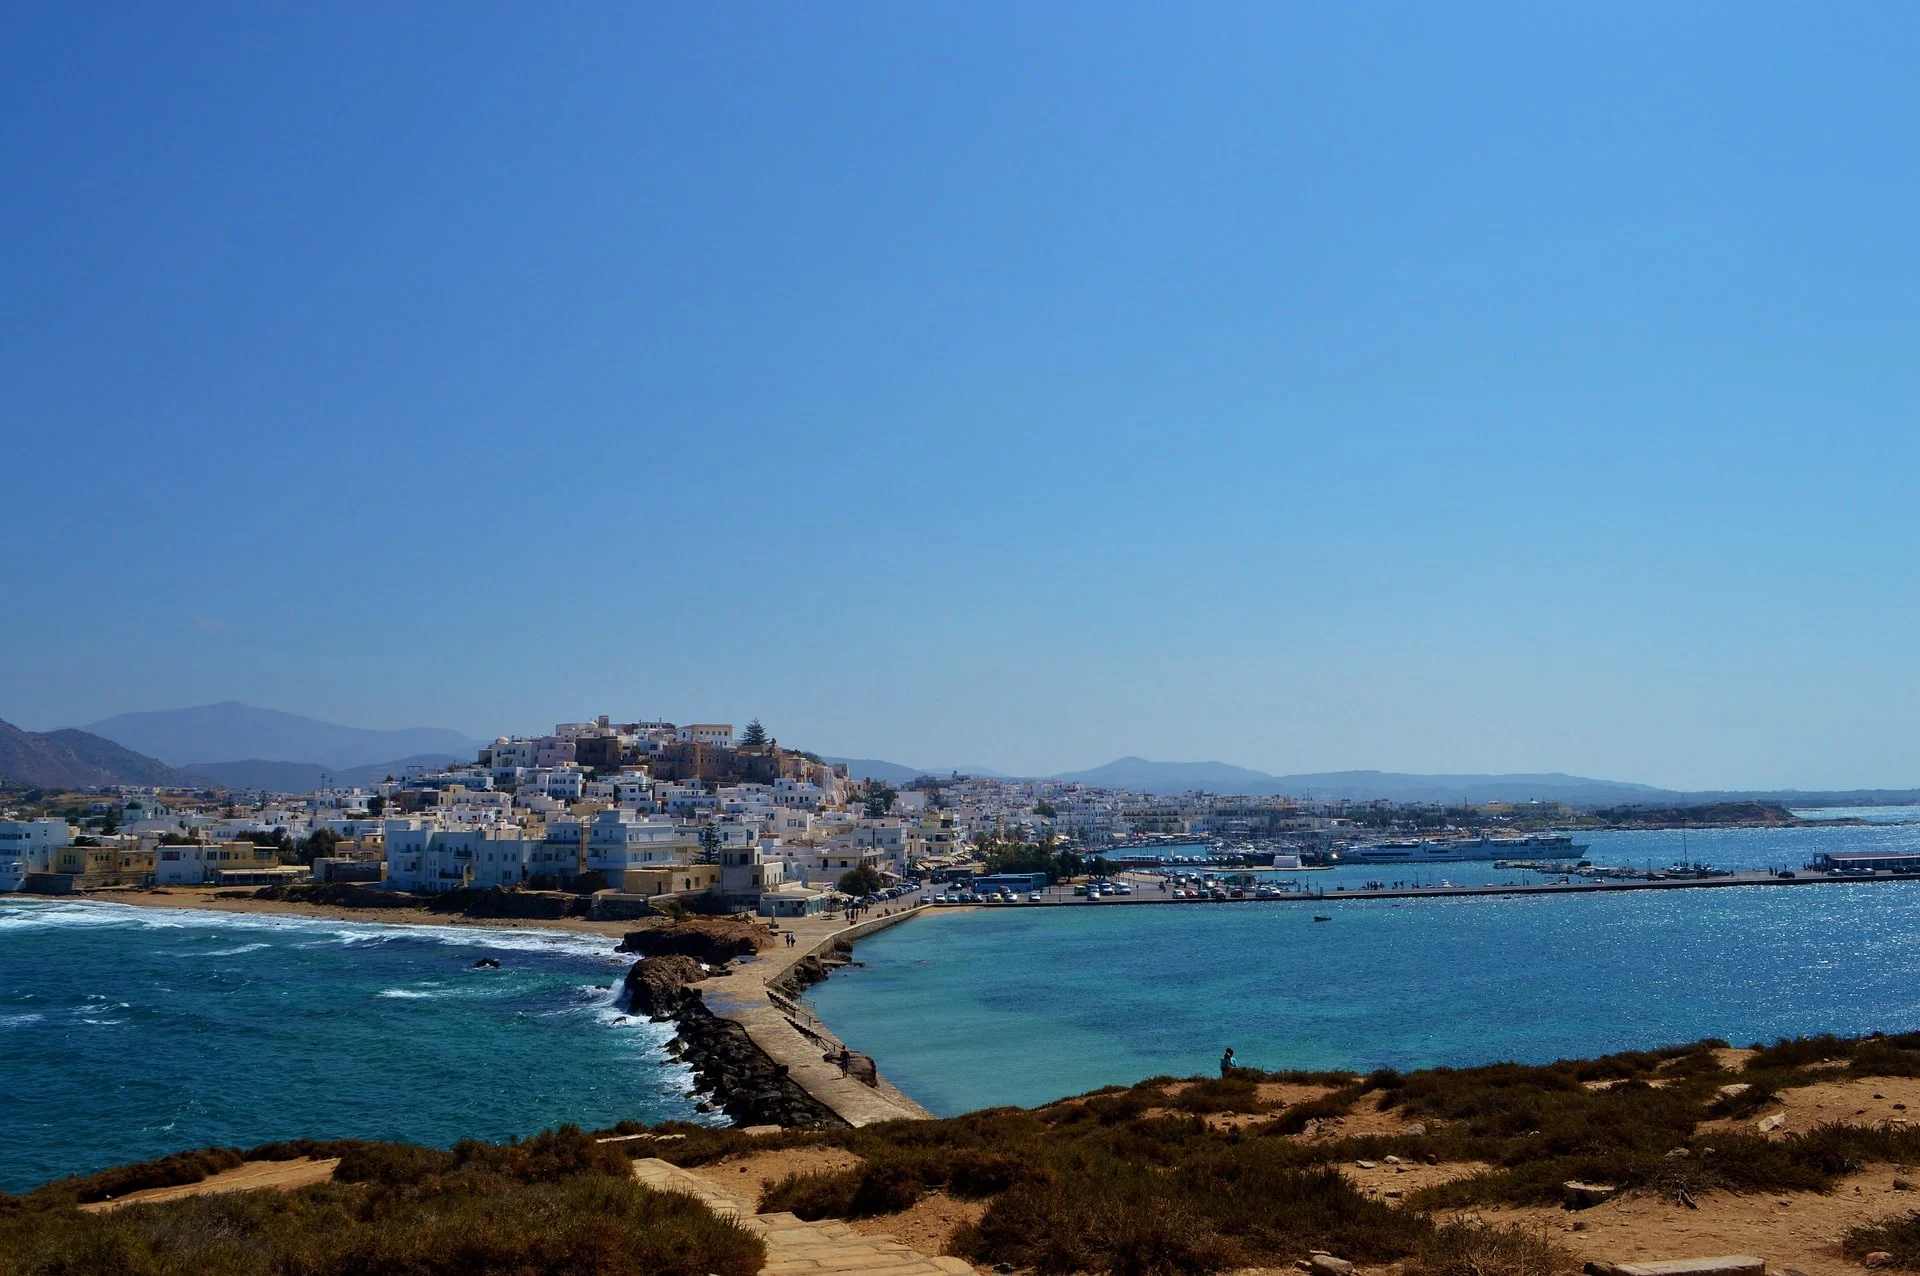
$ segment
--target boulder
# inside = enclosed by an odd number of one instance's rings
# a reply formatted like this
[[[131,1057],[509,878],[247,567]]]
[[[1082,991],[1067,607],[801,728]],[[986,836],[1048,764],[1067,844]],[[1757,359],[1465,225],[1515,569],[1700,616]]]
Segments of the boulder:
[[[1327,1254],[1315,1254],[1310,1261],[1312,1270],[1325,1276],[1351,1276],[1355,1268],[1350,1261]]]
[[[1780,1129],[1786,1124],[1786,1114],[1782,1112],[1769,1115],[1760,1119],[1755,1125],[1760,1133],[1770,1133]]]
[[[1615,1185],[1590,1183],[1577,1180],[1570,1180],[1563,1183],[1564,1202],[1568,1209],[1584,1209],[1601,1203],[1617,1195],[1619,1188]]]
[[[645,957],[629,970],[625,982],[629,1012],[654,1016],[669,1016],[679,1013],[688,997],[698,995],[690,991],[690,986],[706,975],[698,961],[686,955]]]

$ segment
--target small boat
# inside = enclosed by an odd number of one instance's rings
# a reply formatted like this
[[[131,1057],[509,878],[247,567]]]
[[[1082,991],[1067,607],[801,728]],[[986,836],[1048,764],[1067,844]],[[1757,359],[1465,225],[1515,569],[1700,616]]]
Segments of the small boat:
[[[1315,915],[1312,920],[1315,922],[1326,922],[1331,920],[1330,915]]]

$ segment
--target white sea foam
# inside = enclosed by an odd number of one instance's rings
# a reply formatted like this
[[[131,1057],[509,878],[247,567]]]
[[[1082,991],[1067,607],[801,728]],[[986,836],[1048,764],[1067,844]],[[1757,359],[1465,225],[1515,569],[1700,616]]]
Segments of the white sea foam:
[[[383,998],[408,999],[428,999],[438,997],[438,993],[404,989],[386,989],[379,991],[376,995]]]
[[[24,1027],[31,1024],[43,1021],[45,1017],[42,1013],[19,1013],[21,1014],[0,1015],[0,1030],[17,1027]]]
[[[203,930],[310,936],[303,947],[409,940],[458,947],[613,958],[616,942],[610,937],[569,931],[347,921],[276,914],[238,914],[190,909],[155,908],[93,900],[56,901],[0,899],[0,930],[28,930],[61,927],[127,927],[148,930]]]

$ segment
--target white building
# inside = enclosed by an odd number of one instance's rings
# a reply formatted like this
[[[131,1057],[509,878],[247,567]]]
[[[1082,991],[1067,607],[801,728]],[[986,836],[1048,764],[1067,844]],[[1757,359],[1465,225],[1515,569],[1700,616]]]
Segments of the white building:
[[[699,848],[697,830],[672,819],[648,817],[632,811],[615,808],[597,812],[588,832],[586,859],[587,868],[605,874],[610,881],[618,881],[621,873],[628,869],[691,861]]]
[[[18,859],[24,866],[24,871],[35,872],[49,871],[51,853],[55,848],[67,846],[71,841],[71,831],[64,819],[40,819],[29,821],[0,821],[0,861]]]

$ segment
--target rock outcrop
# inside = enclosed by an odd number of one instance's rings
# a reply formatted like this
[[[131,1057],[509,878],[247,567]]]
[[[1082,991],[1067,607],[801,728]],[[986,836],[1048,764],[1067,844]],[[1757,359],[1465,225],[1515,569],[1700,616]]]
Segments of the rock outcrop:
[[[695,918],[679,922],[662,918],[627,933],[618,951],[638,954],[644,957],[680,955],[715,965],[771,947],[774,940],[769,930],[749,922],[716,918]]]
[[[672,955],[643,958],[630,969],[625,979],[629,1012],[659,1018],[676,1017],[690,998],[698,997],[689,987],[704,977],[706,972],[700,963],[691,957]]]

